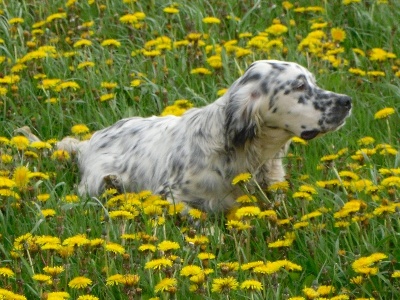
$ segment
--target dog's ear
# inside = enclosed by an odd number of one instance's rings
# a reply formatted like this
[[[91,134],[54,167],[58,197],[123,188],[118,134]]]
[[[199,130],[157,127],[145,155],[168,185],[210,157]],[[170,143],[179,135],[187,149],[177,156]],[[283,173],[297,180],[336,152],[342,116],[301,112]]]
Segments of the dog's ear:
[[[253,74],[248,70],[244,75],[235,82],[227,92],[227,101],[225,113],[225,125],[226,135],[229,144],[235,146],[235,147],[242,146],[256,136],[259,122],[259,118],[258,107],[259,107],[262,95],[258,86],[261,75],[257,73]]]

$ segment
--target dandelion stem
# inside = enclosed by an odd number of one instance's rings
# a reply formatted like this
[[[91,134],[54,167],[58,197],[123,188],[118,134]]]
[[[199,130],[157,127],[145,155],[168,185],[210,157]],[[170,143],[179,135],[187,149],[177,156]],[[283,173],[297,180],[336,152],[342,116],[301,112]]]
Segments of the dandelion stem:
[[[392,138],[391,129],[390,125],[389,120],[390,119],[386,118],[386,122],[388,130],[389,145],[390,144],[392,144]]]
[[[335,166],[334,165],[333,163],[331,167],[331,168],[333,171],[338,180],[339,181],[343,191],[344,192],[347,197],[348,195],[348,193],[338,172]]]

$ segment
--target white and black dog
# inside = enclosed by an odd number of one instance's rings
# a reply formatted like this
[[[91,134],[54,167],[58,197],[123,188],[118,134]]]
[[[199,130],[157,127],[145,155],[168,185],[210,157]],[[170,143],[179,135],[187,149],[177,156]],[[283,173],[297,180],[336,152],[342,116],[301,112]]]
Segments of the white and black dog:
[[[172,202],[186,202],[189,206],[211,211],[226,210],[233,206],[240,190],[232,184],[232,180],[238,173],[249,172],[262,185],[267,186],[272,183],[284,180],[285,172],[281,161],[291,137],[298,136],[308,141],[321,134],[338,129],[350,114],[352,105],[350,97],[324,90],[318,87],[312,74],[305,68],[295,63],[270,60],[262,60],[252,63],[243,76],[238,79],[221,98],[204,107],[191,109],[180,117],[173,116],[144,118],[138,117],[123,119],[111,126],[95,133],[90,140],[72,144],[70,139],[60,142],[58,148],[77,151],[82,177],[78,192],[94,196],[100,194],[109,181],[121,191],[138,191],[146,189],[162,195]]]

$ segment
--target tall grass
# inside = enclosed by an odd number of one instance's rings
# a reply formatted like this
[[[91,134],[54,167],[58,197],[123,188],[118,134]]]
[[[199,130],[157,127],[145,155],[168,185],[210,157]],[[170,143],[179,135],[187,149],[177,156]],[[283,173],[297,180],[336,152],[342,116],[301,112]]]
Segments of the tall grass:
[[[0,299],[275,299],[398,299],[400,295],[399,191],[400,181],[399,157],[400,34],[397,28],[400,12],[399,1],[299,1],[295,2],[245,1],[89,1],[14,1],[2,0],[0,8]],[[97,198],[87,199],[76,195],[79,172],[72,158],[55,151],[53,144],[69,134],[86,140],[93,131],[106,127],[122,117],[160,115],[166,107],[177,115],[190,106],[174,104],[177,99],[185,99],[195,106],[203,106],[215,100],[253,61],[260,59],[275,59],[295,61],[309,68],[316,76],[319,85],[327,89],[350,95],[354,104],[353,114],[341,130],[309,142],[294,139],[287,159],[287,181],[250,195],[246,190],[247,183],[240,183],[248,200],[236,211],[215,215],[193,210],[186,215],[179,214],[181,206],[174,207],[146,190],[136,194],[118,195],[112,190]],[[21,137],[29,133],[17,129],[27,125],[44,143],[33,143]],[[210,74],[192,74],[198,68],[206,68]],[[273,24],[283,24],[288,31],[274,29]],[[205,17],[215,17],[217,23],[205,23]],[[222,62],[215,65],[209,60],[211,56]],[[122,17],[131,14],[128,24]]]

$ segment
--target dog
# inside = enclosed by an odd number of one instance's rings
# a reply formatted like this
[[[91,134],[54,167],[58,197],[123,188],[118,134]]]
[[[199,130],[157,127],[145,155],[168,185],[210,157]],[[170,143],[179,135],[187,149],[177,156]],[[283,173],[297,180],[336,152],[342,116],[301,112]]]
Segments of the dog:
[[[174,203],[183,202],[192,207],[207,211],[225,211],[235,206],[235,199],[242,194],[241,190],[232,184],[232,179],[239,173],[249,172],[258,183],[265,187],[273,183],[283,181],[285,173],[282,161],[291,138],[297,136],[305,140],[309,140],[343,126],[352,109],[352,100],[349,96],[324,90],[317,86],[313,75],[305,68],[295,63],[272,60],[262,60],[252,63],[242,76],[234,82],[225,94],[214,102],[202,108],[192,108],[181,116],[150,117],[146,118],[136,117],[123,119],[109,127],[96,132],[89,140],[80,142],[69,139],[59,142],[58,148],[77,152],[82,179],[79,186],[79,194],[93,196],[100,195],[106,187],[112,186],[123,192],[150,190]]]

